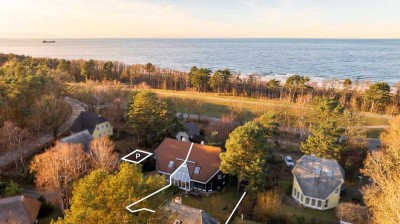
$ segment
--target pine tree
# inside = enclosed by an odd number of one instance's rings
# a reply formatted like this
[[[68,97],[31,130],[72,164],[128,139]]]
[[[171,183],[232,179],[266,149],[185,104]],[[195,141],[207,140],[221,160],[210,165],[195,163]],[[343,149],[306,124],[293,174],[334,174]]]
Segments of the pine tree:
[[[235,175],[238,177],[238,183],[237,190],[239,190],[242,181],[248,181],[249,185],[247,186],[247,190],[261,190],[265,184],[266,164],[265,156],[266,158],[267,140],[266,131],[264,127],[257,122],[251,121],[237,128],[230,134],[225,146],[227,151],[220,155],[222,161],[220,167],[221,171],[228,174]]]

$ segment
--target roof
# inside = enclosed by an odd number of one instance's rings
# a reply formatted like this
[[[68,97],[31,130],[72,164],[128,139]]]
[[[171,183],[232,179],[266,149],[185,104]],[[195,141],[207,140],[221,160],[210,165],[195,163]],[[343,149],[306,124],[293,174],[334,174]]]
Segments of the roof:
[[[0,223],[8,224],[23,223],[34,223],[40,210],[41,202],[28,196],[20,195],[16,196],[10,197],[0,199]]]
[[[298,160],[296,165],[292,171],[301,189],[303,194],[306,196],[325,200],[334,191],[342,184],[344,183],[344,171],[338,163],[334,160],[328,159],[324,159],[313,156],[304,155]],[[320,174],[317,173],[317,169],[320,169]],[[332,176],[329,175],[330,169],[332,172]]]
[[[67,137],[60,139],[60,142],[64,143],[77,144],[82,144],[85,151],[86,152],[88,151],[90,142],[91,142],[92,138],[92,137],[88,130],[84,130],[84,131],[79,132],[71,135]]]
[[[211,178],[219,171],[219,167],[221,162],[219,155],[221,153],[221,149],[217,147],[192,143],[194,144],[188,159],[187,163],[187,167],[191,179],[197,181],[205,183]],[[165,138],[155,151],[156,158],[156,162],[157,170],[165,173],[172,174],[185,160],[189,150],[191,143],[186,141],[181,141],[169,138]],[[194,173],[196,167],[200,168],[198,174]],[[171,161],[172,166],[169,167]]]
[[[199,209],[198,209],[184,205],[178,204],[173,202],[169,205],[169,209],[176,215],[175,219],[178,220],[182,221],[182,224],[218,224],[219,222],[214,218],[205,212]]]
[[[97,124],[100,124],[108,121],[103,117],[95,113],[87,112],[82,111],[78,117],[75,120],[70,129],[71,132],[73,133],[77,133],[82,131],[87,130],[92,134]]]
[[[183,125],[184,129],[190,137],[191,136],[198,135],[200,133],[200,129],[198,125],[196,123],[192,122],[188,122]]]

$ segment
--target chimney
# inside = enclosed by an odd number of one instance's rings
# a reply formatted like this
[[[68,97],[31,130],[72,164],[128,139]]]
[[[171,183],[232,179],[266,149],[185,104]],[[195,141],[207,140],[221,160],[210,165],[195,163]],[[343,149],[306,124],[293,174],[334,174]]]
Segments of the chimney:
[[[201,141],[201,145],[204,145],[204,141]]]
[[[176,197],[174,201],[176,203],[181,205],[182,203],[182,198],[180,197]]]

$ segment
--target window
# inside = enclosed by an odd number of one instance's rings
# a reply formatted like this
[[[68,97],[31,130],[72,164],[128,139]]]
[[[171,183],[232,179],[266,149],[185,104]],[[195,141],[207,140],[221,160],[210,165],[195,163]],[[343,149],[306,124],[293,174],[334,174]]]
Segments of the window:
[[[110,125],[106,124],[106,128],[110,127],[108,126]]]
[[[104,126],[104,125],[102,125],[101,127],[103,130]]]
[[[316,203],[316,199],[312,199],[311,202],[311,206],[315,206]]]
[[[299,191],[297,191],[296,196],[296,197],[299,201]]]
[[[333,170],[329,169],[328,172],[328,177],[332,177],[333,175]]]
[[[295,197],[297,192],[296,188],[294,188],[293,191],[293,196]]]
[[[194,172],[194,174],[199,174],[200,170],[200,167],[195,167]]]
[[[310,203],[310,198],[308,197],[306,197],[305,200],[306,205],[309,205]]]
[[[325,202],[325,208],[327,208],[329,203],[329,199],[328,198]]]
[[[322,206],[322,201],[320,200],[318,200],[317,205],[320,209]]]
[[[174,165],[174,161],[170,161],[168,165],[168,168],[172,168]]]
[[[303,194],[301,194],[301,202],[303,202]]]
[[[100,127],[97,127],[97,130],[100,130]]]
[[[218,174],[217,179],[218,177],[218,180],[222,179],[222,174]]]

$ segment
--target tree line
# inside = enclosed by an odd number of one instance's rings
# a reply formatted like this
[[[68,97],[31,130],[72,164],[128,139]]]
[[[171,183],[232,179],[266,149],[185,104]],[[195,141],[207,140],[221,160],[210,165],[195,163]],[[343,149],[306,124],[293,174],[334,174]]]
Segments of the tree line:
[[[188,72],[159,67],[151,63],[128,65],[120,62],[112,61],[88,60],[74,60],[39,58],[34,58],[9,54],[0,54],[0,67],[16,61],[36,67],[40,66],[49,70],[58,77],[73,82],[113,80],[126,83],[132,86],[144,84],[151,88],[180,91],[195,90],[201,92],[207,92],[233,96],[271,99],[289,102],[310,103],[316,97],[329,97],[337,100],[348,109],[351,108],[358,111],[374,112],[392,114],[398,114],[400,103],[400,82],[391,87],[387,82],[370,83],[347,79],[343,80],[326,80],[319,84],[311,82],[308,76],[295,75],[289,76],[285,82],[274,79],[266,81],[259,74],[252,74],[244,76],[227,68],[213,71],[207,68],[200,68],[193,66]]]

